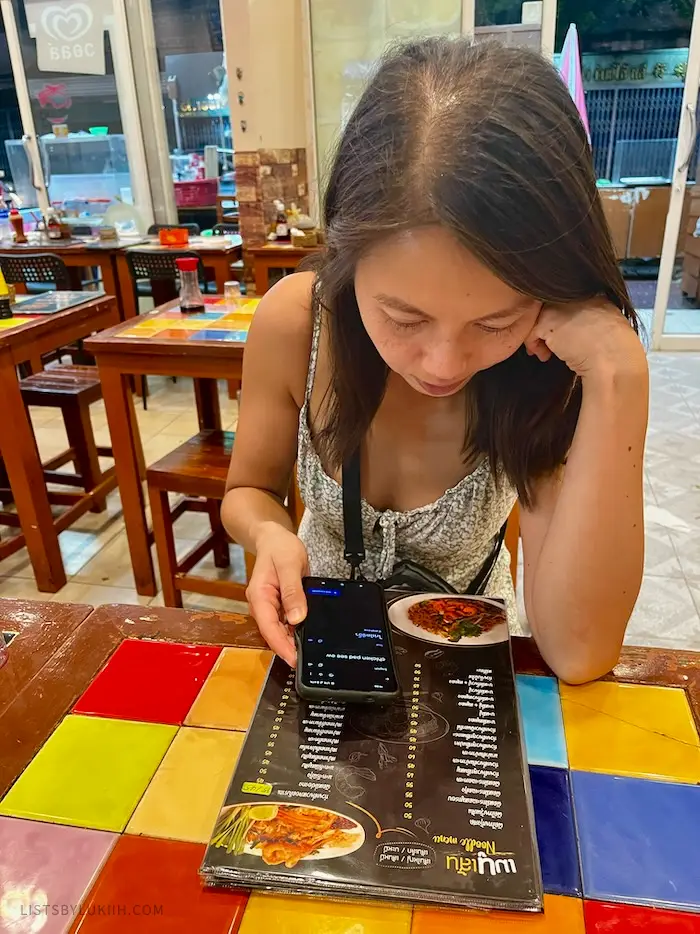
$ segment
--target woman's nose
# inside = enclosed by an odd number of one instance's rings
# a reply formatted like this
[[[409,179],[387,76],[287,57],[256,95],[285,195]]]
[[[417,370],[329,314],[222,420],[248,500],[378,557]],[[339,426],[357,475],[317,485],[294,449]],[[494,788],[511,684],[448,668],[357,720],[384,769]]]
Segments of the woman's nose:
[[[427,379],[436,383],[448,383],[457,382],[463,379],[468,368],[466,354],[457,342],[445,340],[428,346],[423,357],[423,366]]]

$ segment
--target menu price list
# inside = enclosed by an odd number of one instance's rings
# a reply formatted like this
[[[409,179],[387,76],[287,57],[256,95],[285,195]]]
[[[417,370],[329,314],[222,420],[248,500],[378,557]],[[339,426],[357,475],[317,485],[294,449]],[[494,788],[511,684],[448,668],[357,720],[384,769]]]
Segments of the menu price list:
[[[202,875],[210,885],[239,885],[286,891],[400,899],[418,902],[537,911],[542,908],[542,889],[533,829],[531,799],[518,722],[509,641],[468,647],[432,644],[402,632],[393,633],[402,698],[388,708],[302,701],[295,693],[293,675],[279,658],[273,663],[202,866]]]

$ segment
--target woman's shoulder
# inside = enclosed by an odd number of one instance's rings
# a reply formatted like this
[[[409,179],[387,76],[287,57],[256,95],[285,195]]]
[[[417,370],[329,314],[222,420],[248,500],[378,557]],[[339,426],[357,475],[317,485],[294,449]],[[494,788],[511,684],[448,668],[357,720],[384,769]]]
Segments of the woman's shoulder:
[[[269,367],[274,367],[276,372],[289,386],[290,392],[301,407],[304,397],[313,333],[312,291],[315,275],[311,271],[286,276],[262,297],[254,315],[246,346]]]

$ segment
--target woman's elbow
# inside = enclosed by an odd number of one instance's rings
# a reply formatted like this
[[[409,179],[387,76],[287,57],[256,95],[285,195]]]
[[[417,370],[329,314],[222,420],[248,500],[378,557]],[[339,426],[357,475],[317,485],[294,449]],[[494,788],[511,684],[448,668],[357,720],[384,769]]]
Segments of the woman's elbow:
[[[595,681],[610,673],[618,664],[622,647],[622,642],[605,650],[577,646],[573,646],[560,658],[553,657],[549,659],[545,658],[555,675],[563,682],[570,685],[581,685]]]

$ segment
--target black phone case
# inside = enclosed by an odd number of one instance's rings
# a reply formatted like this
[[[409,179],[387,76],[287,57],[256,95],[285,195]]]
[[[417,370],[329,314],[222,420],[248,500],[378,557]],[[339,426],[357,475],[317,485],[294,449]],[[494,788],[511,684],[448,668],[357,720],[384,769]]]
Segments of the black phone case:
[[[338,702],[383,705],[394,703],[401,696],[395,659],[391,627],[382,589],[379,584],[374,584],[380,592],[380,601],[387,640],[389,654],[397,687],[394,692],[368,692],[331,690],[304,685],[301,679],[304,622],[294,628],[294,636],[297,649],[297,665],[295,673],[295,688],[298,695],[304,700],[313,701],[329,700]],[[330,578],[304,578],[302,583],[307,584],[322,583],[329,584],[338,583],[346,586],[348,582]],[[365,586],[372,582],[362,581]]]

